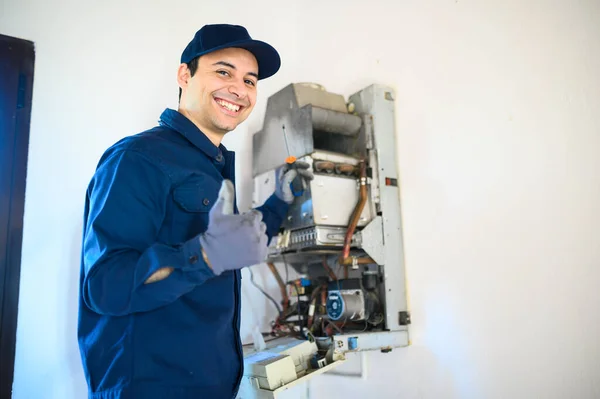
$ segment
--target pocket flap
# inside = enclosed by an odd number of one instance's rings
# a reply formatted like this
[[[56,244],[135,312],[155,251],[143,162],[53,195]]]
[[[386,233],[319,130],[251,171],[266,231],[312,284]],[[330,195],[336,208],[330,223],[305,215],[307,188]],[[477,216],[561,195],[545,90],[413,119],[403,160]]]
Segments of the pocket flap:
[[[209,212],[217,199],[220,188],[220,184],[210,177],[205,175],[194,175],[176,188],[173,193],[174,200],[180,207],[189,212]]]

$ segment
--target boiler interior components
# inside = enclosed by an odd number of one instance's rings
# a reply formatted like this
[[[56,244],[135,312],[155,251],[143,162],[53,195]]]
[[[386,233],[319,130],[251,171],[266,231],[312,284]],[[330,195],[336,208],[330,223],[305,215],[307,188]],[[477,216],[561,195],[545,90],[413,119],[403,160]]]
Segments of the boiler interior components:
[[[394,89],[380,85],[371,85],[349,96],[347,100],[342,95],[329,92],[322,86],[313,84],[290,84],[268,98],[263,128],[253,135],[253,206],[261,205],[275,189],[276,170],[285,163],[286,156],[308,163],[315,177],[294,200],[277,237],[272,240],[269,249],[270,268],[279,284],[283,308],[272,323],[267,347],[277,346],[278,340],[289,339],[316,344],[316,353],[307,361],[301,361],[308,369],[294,381],[269,393],[275,392],[331,369],[344,360],[344,354],[350,351],[379,350],[385,352],[408,345],[408,326],[411,318],[407,304],[398,169],[396,150]],[[277,273],[276,263],[291,267],[302,276],[288,282]],[[263,388],[256,388],[261,395],[267,395]]]
[[[365,322],[373,325],[377,325],[383,321],[378,293],[375,290],[375,285],[367,290],[360,279],[346,279],[330,282],[328,285],[328,292],[326,305],[327,315],[330,319],[336,321],[343,320],[347,320],[351,322]]]

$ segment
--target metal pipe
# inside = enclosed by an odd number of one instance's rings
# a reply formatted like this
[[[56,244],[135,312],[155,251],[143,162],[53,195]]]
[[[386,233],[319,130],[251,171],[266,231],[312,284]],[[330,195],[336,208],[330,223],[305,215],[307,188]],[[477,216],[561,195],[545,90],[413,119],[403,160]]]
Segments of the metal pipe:
[[[360,265],[377,263],[370,257],[351,257],[344,259],[343,260],[340,256],[339,263],[341,265],[347,266],[351,265],[355,263]]]
[[[342,255],[342,261],[344,262],[349,258],[350,248],[353,236],[354,233],[367,200],[368,195],[366,183],[367,178],[366,173],[366,165],[365,160],[361,160],[359,165],[360,167],[360,195],[359,200],[356,206],[353,214],[350,220],[346,234],[344,244]]]
[[[337,277],[333,271],[329,266],[327,263],[327,261],[325,257],[324,259],[323,257],[322,262],[324,268],[327,272],[329,276],[332,281],[337,281]]]
[[[312,106],[312,124],[315,129],[330,133],[336,133],[351,136],[356,136],[359,132],[362,126],[362,119],[355,115]]]

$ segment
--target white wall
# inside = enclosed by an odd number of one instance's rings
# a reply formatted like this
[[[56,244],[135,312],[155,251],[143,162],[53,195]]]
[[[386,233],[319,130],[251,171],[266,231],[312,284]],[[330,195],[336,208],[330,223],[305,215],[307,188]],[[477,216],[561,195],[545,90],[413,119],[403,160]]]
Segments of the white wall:
[[[373,82],[390,84],[397,89],[397,124],[406,254],[413,318],[412,347],[387,354],[368,354],[366,380],[344,380],[323,376],[310,384],[311,398],[373,397],[380,398],[600,398],[600,248],[598,244],[600,216],[600,6],[598,1],[401,1],[203,2],[184,0],[176,2],[4,0],[0,5],[0,32],[36,41],[37,53],[23,252],[14,398],[82,398],[85,390],[75,338],[79,242],[84,191],[100,153],[116,139],[152,126],[165,106],[176,106],[175,72],[180,51],[201,24],[219,22],[244,23],[254,36],[271,41],[281,52],[284,62],[280,75],[261,84],[260,102],[252,119],[226,140],[239,154],[238,174],[248,178],[250,131],[259,129],[266,97],[290,82],[313,81],[345,96]],[[244,339],[248,341],[253,316],[266,323],[273,309],[245,279],[244,293],[245,325]],[[250,203],[250,180],[238,187],[242,207]],[[277,292],[267,271],[259,267],[266,282]]]

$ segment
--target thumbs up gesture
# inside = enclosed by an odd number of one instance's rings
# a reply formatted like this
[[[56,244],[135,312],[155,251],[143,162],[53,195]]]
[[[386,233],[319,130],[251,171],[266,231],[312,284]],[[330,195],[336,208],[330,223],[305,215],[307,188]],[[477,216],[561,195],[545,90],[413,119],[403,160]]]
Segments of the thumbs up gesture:
[[[254,210],[241,214],[233,214],[235,191],[232,181],[224,180],[217,199],[209,214],[209,222],[207,230],[200,237],[201,245],[210,266],[215,274],[219,275],[225,271],[239,269],[261,263],[265,260],[267,253],[267,243],[266,226],[262,219],[262,214],[258,211]]]

